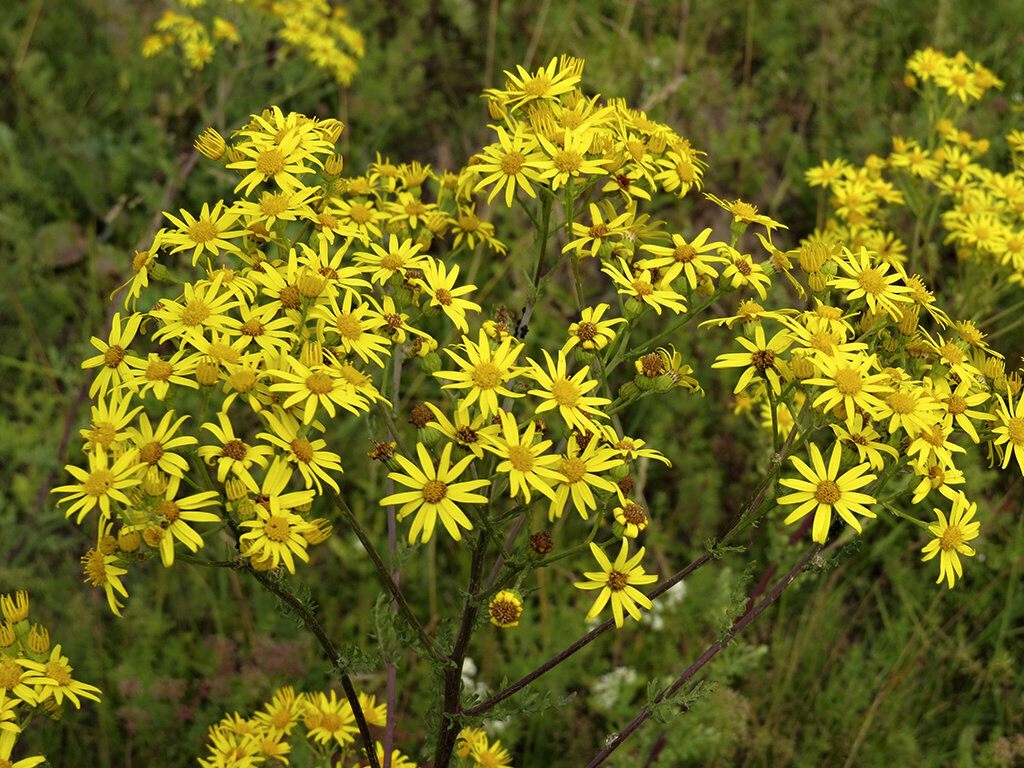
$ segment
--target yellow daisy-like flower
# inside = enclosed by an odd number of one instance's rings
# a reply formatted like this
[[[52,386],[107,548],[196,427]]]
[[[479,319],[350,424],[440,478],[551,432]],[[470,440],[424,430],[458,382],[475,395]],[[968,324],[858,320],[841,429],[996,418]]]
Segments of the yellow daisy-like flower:
[[[308,563],[308,542],[304,534],[316,531],[315,526],[291,510],[305,505],[312,501],[316,494],[312,489],[284,493],[293,472],[282,459],[275,459],[267,473],[260,491],[261,501],[255,505],[256,519],[241,522],[239,527],[251,529],[240,536],[242,554],[250,558],[269,559],[275,569],[282,560],[290,574],[295,572],[293,555]]]
[[[421,252],[422,244],[393,236],[389,238],[387,250],[371,241],[370,246],[372,252],[361,252],[354,255],[355,262],[363,266],[365,272],[370,274],[370,282],[383,285],[393,276],[397,274],[404,277],[408,269],[422,269],[429,257]]]
[[[507,109],[512,109],[533,100],[544,99],[552,99],[570,92],[580,80],[582,71],[582,60],[563,56],[560,60],[554,56],[547,65],[532,73],[517,64],[517,74],[504,70],[507,80],[503,91],[491,90],[488,94],[499,98]]]
[[[482,414],[486,417],[499,413],[498,397],[522,397],[524,394],[511,391],[505,386],[511,379],[528,369],[514,364],[523,347],[521,343],[509,336],[493,350],[485,331],[481,329],[478,335],[479,342],[475,344],[466,337],[462,345],[465,355],[465,360],[449,348],[444,351],[460,366],[460,371],[437,371],[434,376],[453,383],[443,385],[443,389],[470,389],[463,402],[468,406],[478,402]]]
[[[623,538],[619,554],[613,564],[597,544],[591,542],[590,549],[602,570],[584,573],[585,582],[575,582],[574,587],[585,590],[601,590],[586,617],[588,621],[595,618],[610,601],[616,626],[622,628],[624,621],[624,611],[628,612],[637,622],[642,617],[637,604],[649,610],[653,607],[652,601],[636,587],[656,582],[658,577],[652,574],[646,574],[640,563],[646,550],[642,546],[632,557],[628,555],[628,538]]]
[[[830,285],[841,290],[848,291],[846,297],[849,303],[863,298],[872,313],[886,312],[894,321],[898,321],[902,314],[901,304],[908,304],[912,302],[910,295],[911,289],[904,284],[896,284],[906,277],[899,270],[887,275],[893,264],[885,262],[873,265],[871,256],[866,249],[862,248],[857,256],[846,250],[846,258],[838,260],[838,265],[848,277],[834,277]]]
[[[274,452],[269,446],[251,446],[235,436],[234,429],[226,413],[217,414],[219,426],[211,423],[204,423],[200,428],[211,432],[221,445],[200,446],[197,454],[208,464],[217,464],[217,481],[224,484],[229,473],[239,477],[253,493],[259,493],[259,486],[248,470],[254,465],[265,468]]]
[[[124,606],[115,596],[115,592],[126,598],[128,593],[120,577],[127,573],[127,570],[118,566],[119,558],[113,554],[106,555],[98,549],[90,549],[81,559],[85,576],[85,582],[104,589],[110,609],[114,615],[121,616],[120,609]]]
[[[441,261],[428,258],[421,268],[424,278],[414,281],[423,286],[425,292],[430,298],[430,306],[439,307],[458,329],[464,334],[468,332],[466,317],[467,311],[478,312],[482,310],[479,304],[460,297],[475,290],[475,285],[456,286],[460,267],[455,263],[449,272]]]
[[[787,229],[789,228],[767,216],[759,213],[756,205],[737,199],[732,202],[727,202],[709,193],[705,193],[705,197],[727,211],[732,215],[734,223],[744,225],[755,223],[765,227],[769,232],[777,228]]]
[[[721,276],[723,281],[728,281],[733,288],[737,289],[742,287],[751,288],[756,292],[762,301],[766,300],[767,290],[771,285],[771,280],[761,264],[754,262],[749,255],[742,254],[727,245],[719,253],[729,255],[728,264]]]
[[[553,521],[562,516],[566,503],[571,500],[573,506],[584,520],[588,519],[590,511],[598,509],[593,490],[616,493],[620,500],[624,497],[619,486],[599,474],[625,463],[617,452],[597,439],[590,439],[583,450],[579,450],[579,439],[575,433],[569,439],[566,453],[555,467],[561,476],[549,509],[549,519]]]
[[[67,494],[58,501],[58,506],[64,503],[72,502],[66,512],[67,519],[77,513],[76,523],[81,524],[86,514],[96,507],[100,509],[101,521],[110,518],[112,500],[127,506],[131,503],[125,491],[139,484],[137,467],[138,455],[136,450],[128,450],[117,457],[111,466],[107,453],[100,448],[89,453],[89,469],[85,470],[70,464],[65,466],[65,470],[79,482],[54,488],[51,492]]]
[[[481,161],[470,167],[481,177],[474,187],[476,191],[493,184],[488,197],[488,204],[504,187],[506,206],[511,207],[517,187],[522,189],[533,199],[536,195],[531,184],[540,182],[546,156],[537,149],[537,140],[518,124],[511,136],[501,127],[496,128],[498,143],[489,145],[479,155]]]
[[[531,421],[521,434],[514,416],[503,411],[499,411],[502,424],[502,436],[487,448],[503,459],[496,467],[496,472],[509,474],[509,495],[514,498],[519,495],[521,490],[526,503],[531,502],[531,487],[553,500],[557,497],[553,485],[563,477],[555,470],[560,461],[559,456],[544,454],[553,442],[547,439],[535,442],[536,422]]]
[[[90,343],[101,353],[83,361],[81,365],[83,369],[103,366],[90,385],[89,398],[102,396],[109,390],[115,390],[131,377],[130,365],[142,362],[128,354],[127,349],[137,334],[144,315],[140,314],[132,314],[124,322],[123,327],[120,313],[114,313],[111,329],[107,342],[93,336]]]
[[[566,244],[562,250],[563,254],[574,249],[578,258],[584,256],[597,257],[602,248],[612,237],[621,238],[629,232],[628,225],[633,222],[636,213],[635,206],[618,215],[608,200],[601,202],[606,205],[606,212],[596,203],[588,204],[592,224],[588,225],[581,221],[572,221],[572,233],[575,238]]]
[[[651,244],[642,244],[641,250],[652,254],[654,258],[639,260],[638,265],[644,268],[658,268],[663,270],[663,279],[670,283],[683,273],[692,291],[696,289],[700,277],[717,278],[719,273],[711,264],[729,262],[716,254],[726,243],[719,241],[707,242],[712,232],[712,228],[706,228],[688,242],[682,235],[672,234],[672,246],[663,246]]]
[[[340,369],[326,365],[307,367],[295,358],[288,358],[292,371],[275,370],[274,375],[284,380],[271,385],[271,391],[288,393],[281,407],[287,409],[303,403],[302,420],[305,425],[312,422],[318,407],[322,407],[332,419],[336,416],[336,405],[358,416],[360,410],[367,411],[369,406],[367,401]]]
[[[254,135],[251,141],[235,147],[235,151],[243,155],[244,159],[228,164],[227,168],[248,172],[236,186],[234,191],[244,190],[243,194],[247,196],[260,184],[272,180],[284,191],[291,192],[301,189],[304,185],[295,174],[311,173],[314,169],[304,164],[308,160],[319,163],[304,142],[304,137],[298,130],[290,129],[273,138]]]
[[[593,127],[582,127],[576,130],[565,129],[559,144],[549,141],[542,135],[538,135],[538,139],[548,158],[542,165],[541,179],[547,181],[551,189],[556,191],[570,180],[583,174],[602,175],[606,173],[602,166],[603,158],[588,159],[587,154],[595,137]]]
[[[495,595],[489,603],[488,608],[491,623],[502,628],[508,628],[518,626],[523,611],[522,602],[518,595],[508,590],[502,590]]]
[[[396,482],[413,490],[396,493],[381,499],[380,505],[401,504],[397,517],[399,521],[416,512],[409,534],[409,543],[414,544],[418,536],[423,544],[432,536],[438,517],[454,540],[461,540],[460,526],[468,531],[473,529],[472,523],[458,505],[465,503],[487,503],[487,497],[471,491],[490,485],[487,479],[454,482],[476,458],[470,454],[451,466],[452,443],[446,444],[436,467],[427,449],[421,442],[416,448],[421,467],[399,454],[395,454],[395,459],[406,473],[392,472],[388,476]]]
[[[623,537],[635,539],[648,525],[649,519],[646,510],[643,506],[630,501],[626,502],[614,510],[614,518],[623,528]]]
[[[512,759],[510,753],[502,747],[499,739],[489,742],[486,736],[477,743],[471,753],[471,757],[476,761],[475,766],[482,768],[512,768]]]
[[[776,365],[776,361],[794,341],[786,330],[779,331],[767,342],[762,326],[758,325],[755,329],[755,339],[752,341],[742,336],[736,336],[736,341],[748,351],[743,353],[727,353],[718,356],[711,368],[728,368],[741,367],[745,368],[733,391],[737,393],[745,389],[758,374],[766,380],[776,395],[781,394],[781,382]]]
[[[878,395],[887,393],[890,389],[886,382],[887,378],[886,374],[871,374],[871,369],[875,362],[874,356],[858,355],[849,356],[838,355],[834,357],[819,357],[818,363],[823,373],[822,377],[806,379],[805,384],[828,388],[813,401],[812,406],[824,410],[831,409],[838,405],[844,405],[848,417],[858,407],[867,413],[873,415],[884,405]]]
[[[881,406],[874,416],[881,421],[888,419],[888,431],[891,434],[901,427],[911,437],[916,437],[920,431],[939,421],[942,405],[925,388],[915,385],[904,385],[886,395]]]
[[[865,504],[875,504],[876,498],[856,490],[876,479],[875,474],[864,474],[871,466],[867,463],[858,464],[840,475],[841,447],[837,441],[833,448],[827,468],[816,444],[810,444],[810,452],[813,468],[797,456],[791,456],[791,460],[804,479],[782,478],[780,484],[795,491],[777,499],[778,505],[800,505],[784,519],[785,524],[790,524],[804,517],[813,510],[814,516],[812,535],[814,542],[825,544],[834,511],[859,533],[863,530],[853,512],[872,518],[877,517]]]
[[[310,317],[323,321],[326,325],[324,330],[333,344],[333,338],[330,334],[337,334],[337,344],[346,354],[354,352],[364,361],[372,361],[383,368],[384,362],[381,356],[390,354],[391,339],[387,336],[379,333],[384,327],[386,322],[369,302],[364,301],[361,295],[347,291],[340,306],[334,297],[328,303],[316,306],[310,313]]]
[[[34,706],[40,701],[38,693],[40,685],[45,685],[48,681],[38,670],[31,666],[32,661],[22,658],[12,658],[5,654],[0,656],[0,697],[5,696]],[[4,732],[0,731],[0,739]]]
[[[580,320],[571,324],[568,330],[568,338],[561,351],[566,352],[578,345],[581,349],[589,351],[599,351],[605,348],[616,336],[614,326],[627,321],[621,317],[602,320],[604,313],[609,309],[609,305],[604,302],[594,307],[584,307],[581,312]]]
[[[183,477],[189,468],[188,461],[173,450],[196,444],[197,440],[194,436],[186,435],[174,436],[181,424],[188,419],[188,415],[182,416],[171,425],[174,410],[166,412],[155,429],[151,424],[147,413],[141,413],[139,420],[139,427],[128,431],[138,451],[138,460],[140,465],[157,468],[164,473],[178,478]]]
[[[883,453],[894,459],[899,460],[899,453],[895,448],[880,440],[880,435],[866,419],[860,413],[852,413],[842,425],[836,424],[830,425],[838,441],[857,451],[860,462],[867,462],[872,470],[881,470],[884,465]]]
[[[109,396],[109,400],[104,400],[101,396],[91,407],[91,417],[90,430],[80,430],[79,434],[86,441],[85,452],[90,453],[94,450],[110,451],[117,442],[127,439],[128,435],[127,430],[136,414],[142,410],[142,406],[131,407],[132,397],[123,390],[113,390]]]
[[[37,688],[38,699],[41,703],[51,697],[59,707],[67,697],[79,710],[81,704],[80,697],[99,701],[100,689],[89,684],[74,680],[72,676],[73,668],[69,665],[69,659],[61,654],[61,645],[57,644],[51,650],[49,658],[46,662],[37,662],[25,659],[20,662],[27,667],[35,670],[44,676]]]
[[[992,429],[998,436],[994,442],[995,446],[1002,446],[1002,466],[1004,470],[1015,457],[1023,474],[1024,472],[1024,397],[1020,398],[1015,407],[1011,396],[1008,403],[1000,398],[997,414],[1000,423]]]
[[[954,467],[953,453],[966,453],[966,449],[950,440],[953,429],[942,426],[942,422],[937,422],[921,430],[907,450],[906,454],[908,458],[917,455],[917,463],[921,466],[927,466],[936,461],[949,469]]]
[[[293,415],[281,411],[279,415],[265,409],[262,413],[272,431],[261,433],[257,436],[286,451],[288,461],[297,467],[304,480],[306,489],[315,486],[318,493],[322,493],[322,482],[339,492],[339,486],[329,472],[343,473],[339,454],[324,450],[327,444],[323,439],[311,440],[306,436],[307,430]]]
[[[465,401],[459,401],[451,420],[433,403],[427,402],[427,406],[436,418],[427,423],[425,427],[439,431],[463,449],[470,452],[479,460],[484,454],[484,447],[500,435],[500,426],[492,423],[490,417],[483,414],[471,415]]]
[[[129,388],[137,389],[140,398],[151,390],[157,399],[164,400],[172,385],[196,389],[200,386],[193,378],[199,357],[195,354],[188,355],[188,349],[182,346],[167,359],[153,352],[148,353],[146,361],[133,357],[126,358],[128,365],[138,370],[127,380]]]
[[[230,240],[239,238],[246,234],[246,229],[231,230],[231,226],[235,223],[238,217],[237,213],[225,207],[224,200],[219,200],[211,210],[208,203],[203,204],[200,214],[197,218],[184,209],[180,209],[180,218],[164,211],[163,215],[173,223],[177,229],[165,231],[163,239],[164,244],[177,246],[170,252],[175,253],[191,249],[193,267],[197,264],[204,251],[217,256],[222,249],[229,252],[238,252],[239,248]]]
[[[619,259],[621,270],[609,264],[601,268],[620,286],[616,292],[633,299],[643,305],[650,306],[660,315],[664,306],[677,314],[686,312],[686,307],[682,297],[663,280],[659,279],[656,284],[652,282],[652,272],[648,269],[632,269],[621,256]]]
[[[597,408],[611,403],[607,398],[586,395],[599,385],[597,381],[586,379],[590,369],[582,368],[570,377],[566,371],[565,353],[560,349],[556,363],[546,350],[542,350],[547,364],[547,372],[532,359],[528,359],[533,368],[527,374],[539,384],[542,389],[530,389],[528,394],[543,398],[543,402],[535,409],[538,414],[557,408],[560,416],[568,427],[577,428],[582,431],[595,431],[595,426],[590,417],[605,415]]]
[[[351,707],[347,700],[339,700],[333,690],[328,693],[307,694],[307,708],[304,714],[304,722],[309,736],[322,745],[333,742],[342,747],[353,742],[358,730]]]
[[[955,579],[963,575],[960,554],[969,557],[976,555],[975,549],[966,543],[979,536],[980,523],[972,520],[977,510],[977,503],[969,502],[962,492],[954,497],[948,520],[943,512],[937,508],[932,508],[939,520],[927,527],[934,538],[926,544],[922,550],[924,554],[922,561],[927,561],[939,555],[940,572],[936,583],[940,585],[945,578],[949,589],[953,588]]]
[[[237,298],[227,291],[221,292],[222,277],[219,275],[206,286],[190,283],[185,284],[183,297],[177,301],[164,300],[159,309],[154,309],[150,314],[164,323],[164,327],[153,334],[154,341],[164,341],[175,338],[180,338],[198,348],[206,330],[224,331],[230,328],[238,328],[239,322],[227,313],[238,304]]]
[[[174,541],[178,540],[192,552],[197,552],[203,545],[203,537],[188,524],[196,522],[221,523],[221,516],[213,512],[202,511],[203,508],[214,506],[222,507],[218,492],[208,491],[177,498],[181,482],[180,477],[172,476],[168,480],[163,497],[152,509],[152,519],[148,522],[132,526],[141,530],[153,525],[159,526],[164,532],[157,545],[163,565],[170,568],[174,561]]]
[[[953,485],[961,485],[965,483],[965,478],[962,471],[953,467],[947,467],[938,461],[933,461],[929,464],[924,466],[910,461],[909,465],[917,476],[921,478],[920,483],[913,489],[912,504],[918,504],[933,490],[938,490],[940,494],[953,501],[960,491],[952,488]]]

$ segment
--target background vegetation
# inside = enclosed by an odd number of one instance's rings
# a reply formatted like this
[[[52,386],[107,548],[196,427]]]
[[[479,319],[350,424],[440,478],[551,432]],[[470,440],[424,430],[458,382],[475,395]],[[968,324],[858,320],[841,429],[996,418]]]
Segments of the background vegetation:
[[[229,710],[248,712],[282,683],[313,690],[329,685],[314,648],[268,598],[236,576],[154,565],[132,584],[132,601],[124,620],[108,617],[101,594],[82,584],[78,558],[90,543],[57,512],[48,493],[76,451],[89,379],[78,366],[110,319],[109,293],[128,275],[130,254],[157,227],[159,210],[191,209],[227,186],[214,164],[197,162],[191,141],[208,124],[226,133],[267,104],[346,121],[347,164],[355,174],[379,153],[397,162],[419,160],[441,169],[460,166],[485,140],[481,89],[501,83],[503,69],[536,66],[563,52],[585,58],[588,88],[626,101],[671,125],[710,155],[708,192],[747,199],[790,226],[781,247],[822,223],[823,200],[803,182],[803,170],[823,159],[887,152],[893,133],[910,133],[921,120],[913,95],[901,85],[905,60],[917,48],[963,49],[1008,81],[1006,90],[976,111],[977,132],[995,138],[1020,123],[1024,46],[1015,0],[993,0],[983,14],[970,2],[908,0],[898,3],[725,0],[716,3],[420,0],[346,3],[351,21],[365,36],[366,55],[347,89],[283,51],[240,47],[196,75],[171,58],[142,59],[139,46],[164,5],[107,0],[31,1],[6,9],[0,44],[0,592],[29,588],[35,615],[49,624],[82,678],[103,688],[104,702],[27,732],[22,743],[60,765],[186,765],[201,753],[206,727]],[[880,765],[909,759],[922,766],[1024,765],[1024,696],[1021,575],[1024,546],[1021,481],[996,478],[978,456],[968,481],[985,489],[983,540],[962,589],[939,591],[906,530],[879,526],[833,566],[789,591],[707,673],[718,685],[668,728],[650,723],[616,764],[703,765]],[[686,581],[684,597],[644,631],[624,632],[596,643],[543,684],[550,701],[565,700],[559,717],[520,715],[495,732],[521,765],[579,765],[645,701],[645,680],[664,677],[697,654],[735,616],[783,539],[767,534],[753,551]],[[648,440],[672,457],[676,468],[645,479],[652,518],[673,522],[655,557],[690,557],[727,522],[743,497],[761,437],[748,418],[719,422],[730,409],[729,383],[698,369],[708,397],[681,399]],[[552,584],[538,596],[543,608],[517,632],[492,633],[478,650],[476,679],[494,686],[525,673],[583,626],[579,597]],[[371,572],[339,531],[324,561],[301,574],[336,637],[365,638],[376,593]],[[400,744],[415,757],[420,717],[416,691],[434,683],[426,677],[403,688]],[[728,226],[685,203],[658,213],[684,227]],[[682,353],[709,364],[720,350],[709,336]],[[1023,339],[1007,335],[1000,344],[1020,356]]]

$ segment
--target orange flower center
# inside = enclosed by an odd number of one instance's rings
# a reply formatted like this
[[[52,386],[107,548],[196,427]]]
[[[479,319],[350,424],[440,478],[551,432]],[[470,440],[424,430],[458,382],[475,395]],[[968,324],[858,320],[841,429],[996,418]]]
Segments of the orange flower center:
[[[814,494],[814,498],[820,503],[828,505],[833,505],[841,498],[841,490],[837,484],[831,480],[823,480],[819,482]]]
[[[436,504],[442,501],[447,496],[447,488],[444,483],[435,479],[426,481],[422,489],[422,494],[425,501],[430,504]]]

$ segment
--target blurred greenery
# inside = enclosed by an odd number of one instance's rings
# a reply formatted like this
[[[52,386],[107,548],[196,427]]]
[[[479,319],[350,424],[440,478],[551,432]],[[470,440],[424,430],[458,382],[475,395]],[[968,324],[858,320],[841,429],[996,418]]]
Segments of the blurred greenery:
[[[249,712],[283,683],[314,690],[329,685],[313,645],[265,594],[235,573],[152,567],[132,584],[132,603],[124,620],[109,618],[101,594],[82,584],[79,556],[89,545],[55,508],[49,494],[76,453],[89,381],[79,365],[110,321],[110,294],[128,275],[131,254],[159,225],[160,210],[192,209],[227,186],[218,169],[196,160],[191,141],[208,124],[226,133],[267,104],[345,120],[346,164],[355,173],[378,155],[456,169],[485,141],[487,117],[480,91],[501,83],[503,69],[537,66],[562,52],[585,58],[588,89],[625,100],[675,127],[711,158],[708,192],[750,200],[791,227],[779,236],[783,249],[822,222],[823,202],[803,181],[803,171],[824,159],[886,152],[894,132],[909,133],[922,124],[912,94],[901,85],[905,60],[917,48],[963,49],[1008,81],[1006,91],[982,104],[969,127],[993,137],[1012,126],[1024,86],[1024,41],[1018,0],[992,0],[983,11],[965,0],[813,3],[802,0],[595,2],[417,0],[345,3],[351,21],[366,37],[366,54],[354,83],[344,90],[297,58],[242,46],[194,74],[171,58],[142,59],[140,42],[165,5],[151,0],[33,0],[7,6],[0,39],[0,465],[0,591],[29,588],[35,617],[49,626],[82,678],[103,688],[103,700],[51,723],[34,723],[19,745],[48,754],[53,765],[185,765],[201,754],[207,726],[229,711]],[[860,546],[796,585],[717,660],[687,716],[643,728],[609,765],[878,765],[911,760],[922,766],[1010,766],[1024,763],[1020,571],[1022,565],[1021,484],[986,470],[983,456],[964,468],[982,495],[984,538],[963,589],[939,591],[919,559],[920,543],[883,519]],[[646,679],[672,679],[717,636],[724,615],[734,615],[766,568],[784,560],[787,533],[764,528],[751,549],[687,580],[682,601],[665,610],[663,627],[604,638],[539,685],[560,713],[523,714],[494,729],[520,766],[581,765],[646,702]],[[748,416],[720,422],[731,410],[729,385],[703,374],[707,396],[640,408],[635,417],[676,465],[642,477],[652,516],[674,535],[651,545],[657,560],[686,563],[727,523],[755,480],[764,439]],[[492,687],[526,673],[583,627],[575,597],[551,585],[575,576],[555,568],[539,587],[540,621],[518,633],[480,632],[476,680]],[[372,570],[356,555],[356,543],[339,533],[303,579],[334,637],[365,637],[376,596]],[[421,711],[415,694],[434,683],[427,677],[402,681],[400,740],[415,755]],[[680,349],[702,375],[728,338],[703,333]],[[724,224],[673,200],[658,201],[657,216],[691,228]],[[618,671],[610,701],[599,701],[592,688],[620,667]],[[438,591],[460,589],[459,574],[440,574]],[[358,492],[381,482],[374,476],[350,480]],[[381,689],[380,675],[367,674],[361,685]],[[1008,349],[1024,349],[1019,333],[1004,340]]]

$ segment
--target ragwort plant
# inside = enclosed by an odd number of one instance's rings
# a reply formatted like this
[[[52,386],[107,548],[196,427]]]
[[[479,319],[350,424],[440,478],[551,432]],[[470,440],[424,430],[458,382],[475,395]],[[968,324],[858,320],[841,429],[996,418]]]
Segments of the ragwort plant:
[[[238,569],[275,594],[318,641],[344,692],[279,690],[253,717],[229,716],[211,728],[206,766],[284,762],[300,748],[326,764],[415,765],[407,753],[434,749],[432,765],[510,766],[511,754],[480,728],[489,712],[613,627],[624,631],[679,581],[740,543],[738,534],[780,517],[806,545],[780,577],[670,684],[654,689],[640,711],[588,763],[598,766],[646,720],[679,714],[701,693],[696,674],[819,557],[821,548],[874,525],[878,515],[921,528],[924,560],[938,559],[938,582],[954,587],[981,531],[958,461],[966,443],[985,444],[1002,465],[1024,465],[1024,418],[1019,379],[967,324],[954,322],[922,280],[876,249],[814,240],[785,253],[772,243],[782,224],[741,200],[708,199],[733,217],[729,234],[670,232],[642,211],[653,196],[691,196],[701,189],[708,162],[685,138],[618,100],[585,95],[580,86],[583,62],[562,57],[535,71],[508,72],[504,87],[485,92],[495,138],[456,173],[379,157],[363,174],[346,177],[334,148],[344,126],[270,107],[227,139],[210,128],[196,147],[238,177],[235,196],[171,214],[148,249],[136,253],[110,336],[94,343],[91,425],[82,431],[85,467],[67,466],[74,481],[57,489],[68,516],[91,526],[96,544],[83,557],[87,581],[104,590],[110,609],[120,616],[132,572],[148,560]],[[635,469],[650,460],[670,464],[662,450],[623,430],[621,416],[643,399],[704,394],[692,368],[673,345],[699,329],[734,336],[737,349],[716,359],[745,405],[763,401],[772,450],[760,460],[761,480],[728,526],[695,561],[658,574],[645,561],[645,537],[673,532],[673,520],[651,520],[638,492]],[[576,640],[521,679],[485,698],[463,691],[463,668],[476,631],[489,624],[508,631],[531,620],[529,598],[539,570],[565,561],[583,575],[573,584],[589,602]],[[377,621],[385,691],[356,691],[350,674],[360,663],[323,625],[297,579],[338,527],[353,534],[376,570],[390,624]],[[420,549],[469,560],[460,613],[429,627],[402,587],[402,565]],[[397,644],[411,644],[433,671],[437,731],[414,744],[396,744]],[[374,509],[352,503],[361,477],[374,477],[373,461],[386,465],[387,481],[375,496],[388,533],[380,538]],[[491,206],[522,210],[534,240],[503,239],[486,213]],[[561,342],[547,345],[530,328],[564,319]],[[513,267],[526,275],[526,292],[503,291]]]
[[[81,698],[99,701],[100,689],[72,677],[74,670],[59,644],[51,645],[49,630],[43,624],[29,621],[29,597],[25,590],[0,595],[0,611],[4,619],[0,626],[0,768],[31,768],[47,761],[43,755],[26,756],[16,760],[11,756],[21,733],[34,720],[41,717],[57,720],[63,716],[66,701],[81,709]]]

